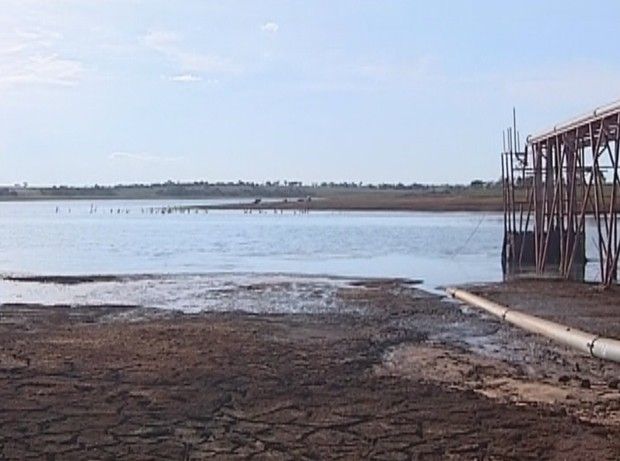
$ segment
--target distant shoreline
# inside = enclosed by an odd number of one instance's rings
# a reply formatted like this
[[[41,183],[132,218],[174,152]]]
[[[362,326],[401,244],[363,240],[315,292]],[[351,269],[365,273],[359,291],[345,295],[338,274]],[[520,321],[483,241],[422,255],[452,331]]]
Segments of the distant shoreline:
[[[17,186],[0,188],[0,202],[47,201],[77,200],[82,201],[135,200],[230,200],[232,203],[195,205],[187,204],[188,208],[197,209],[245,210],[352,211],[503,211],[502,186],[491,182],[474,181],[469,185],[378,184],[374,185],[363,185],[359,183],[325,183],[309,185],[289,181],[283,184],[274,181],[261,184],[248,182],[226,183],[172,183],[77,187],[61,186],[47,187]]]
[[[278,210],[315,211],[379,211],[478,212],[501,212],[503,208],[502,195],[493,193],[476,194],[454,193],[410,193],[386,191],[370,192],[365,191],[321,196],[317,195],[269,196],[190,196],[168,195],[146,197],[126,195],[112,196],[69,195],[65,196],[0,196],[0,202],[47,202],[73,200],[80,201],[147,200],[176,200],[180,201],[219,200],[230,200],[230,203],[197,205],[187,204],[184,208],[203,210],[245,210],[268,211]]]
[[[299,200],[275,201],[248,204],[236,203],[200,206],[189,206],[190,209],[223,210],[235,210],[270,211],[276,210],[315,211],[363,211],[367,212],[396,211],[447,212],[501,212],[504,208],[500,197],[495,197],[439,196],[421,196],[415,197],[325,197],[312,199],[308,201],[303,199]]]

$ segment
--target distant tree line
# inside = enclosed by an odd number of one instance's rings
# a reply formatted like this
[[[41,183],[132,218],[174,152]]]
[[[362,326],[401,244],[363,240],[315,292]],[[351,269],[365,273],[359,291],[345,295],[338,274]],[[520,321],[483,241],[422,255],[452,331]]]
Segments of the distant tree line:
[[[251,197],[255,196],[274,197],[316,196],[321,193],[327,193],[345,190],[356,191],[411,191],[419,193],[449,193],[472,189],[488,189],[501,186],[501,182],[485,182],[477,179],[466,185],[433,185],[417,183],[380,183],[376,184],[359,182],[315,182],[308,184],[294,180],[256,182],[250,181],[230,181],[210,182],[206,181],[178,182],[169,180],[161,183],[142,184],[140,183],[112,185],[74,186],[61,185],[49,187],[26,187],[22,186],[8,187],[0,187],[0,197],[42,197],[111,198],[155,198],[168,197],[191,198],[214,197]]]

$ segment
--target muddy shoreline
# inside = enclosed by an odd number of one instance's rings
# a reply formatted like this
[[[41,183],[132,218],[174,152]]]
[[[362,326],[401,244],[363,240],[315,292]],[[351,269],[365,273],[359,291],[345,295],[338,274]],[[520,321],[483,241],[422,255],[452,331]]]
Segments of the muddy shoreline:
[[[613,380],[620,376],[620,368],[585,357],[509,327],[479,313],[421,291],[401,281],[365,281],[338,288],[340,301],[364,308],[336,313],[292,314],[253,314],[241,312],[207,312],[192,314],[132,307],[47,307],[34,304],[0,306],[0,459],[48,458],[53,459],[194,459],[215,458],[238,459],[408,459],[483,458],[516,459],[616,458],[620,450],[620,396]]]
[[[198,210],[215,210],[278,211],[356,211],[373,212],[390,211],[394,212],[405,211],[432,212],[501,212],[504,207],[500,196],[492,195],[430,194],[403,194],[397,195],[351,194],[353,195],[331,196],[303,199],[291,199],[253,203],[230,203],[217,205],[199,206],[188,206],[187,209]]]
[[[232,200],[232,202],[217,205],[199,206],[198,209],[252,209],[305,210],[358,211],[503,211],[503,205],[501,189],[483,189],[453,186],[430,186],[429,190],[400,190],[396,189],[378,190],[364,188],[342,189],[306,187],[284,188],[271,188],[257,187],[244,190],[243,194],[233,193],[228,195],[222,191],[212,194],[197,193],[193,194],[140,194],[128,193],[96,195],[87,192],[59,195],[41,195],[34,189],[22,190],[23,196],[0,195],[0,202],[53,201],[76,200],[83,201],[130,200]],[[189,203],[188,208],[195,209]]]

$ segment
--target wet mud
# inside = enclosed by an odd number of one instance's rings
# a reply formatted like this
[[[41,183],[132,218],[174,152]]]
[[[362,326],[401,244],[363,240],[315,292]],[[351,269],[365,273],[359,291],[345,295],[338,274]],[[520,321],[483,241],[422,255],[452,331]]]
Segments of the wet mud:
[[[71,285],[75,285],[87,283],[102,282],[114,282],[121,281],[122,277],[111,275],[76,276],[25,276],[9,275],[2,277],[2,279],[11,282],[24,282],[48,284]]]
[[[605,336],[620,338],[620,286],[614,285],[605,289],[595,283],[580,283],[548,279],[550,280],[523,279],[500,284],[472,285],[470,289],[481,295],[531,314]]]
[[[261,314],[238,312],[206,312],[185,315],[174,311],[126,307],[49,307],[34,305],[4,305],[0,307],[0,458],[7,459],[566,459],[616,459],[620,451],[620,426],[615,418],[618,398],[605,379],[618,375],[619,369],[567,351],[534,337],[530,337],[483,316],[396,280],[339,287],[337,297],[357,308],[336,313]],[[256,285],[253,290],[269,290],[267,286]]]

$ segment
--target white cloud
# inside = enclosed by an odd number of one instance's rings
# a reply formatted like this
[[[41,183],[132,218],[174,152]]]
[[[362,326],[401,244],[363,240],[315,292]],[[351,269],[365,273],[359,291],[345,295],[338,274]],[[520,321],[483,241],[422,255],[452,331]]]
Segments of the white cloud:
[[[277,23],[273,22],[270,21],[265,23],[261,26],[261,30],[266,33],[270,34],[274,34],[278,32],[279,30],[279,26]]]
[[[118,151],[110,154],[108,158],[113,161],[119,161],[126,160],[142,162],[147,163],[169,163],[178,161],[183,159],[180,157],[176,157],[162,156],[145,153],[138,153]]]
[[[61,34],[53,31],[31,30],[24,31],[20,30],[4,31],[0,36],[0,89],[5,89],[13,86],[38,84],[70,86],[79,82],[85,71],[84,65],[78,60],[63,56],[56,50],[58,42],[62,39]]]
[[[216,85],[220,83],[219,79],[215,78],[204,78],[201,76],[189,73],[191,74],[181,74],[167,77],[167,76],[161,77],[172,82],[183,83],[194,83],[203,82],[209,85]]]
[[[55,54],[50,55],[32,56],[28,56],[11,63],[0,64],[0,86],[4,86],[22,84],[37,84],[60,85],[67,86],[76,84],[80,79],[84,72],[84,68],[81,62],[74,60],[64,59]]]
[[[161,30],[148,32],[143,38],[144,44],[149,48],[160,53],[180,67],[182,73],[236,73],[241,72],[242,69],[230,60],[216,55],[189,50],[183,47],[181,39],[175,32]]]
[[[202,78],[193,74],[180,74],[182,75],[177,75],[170,77],[170,80],[175,82],[188,83],[197,82],[202,81]]]

